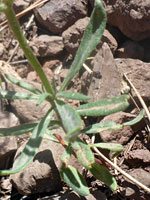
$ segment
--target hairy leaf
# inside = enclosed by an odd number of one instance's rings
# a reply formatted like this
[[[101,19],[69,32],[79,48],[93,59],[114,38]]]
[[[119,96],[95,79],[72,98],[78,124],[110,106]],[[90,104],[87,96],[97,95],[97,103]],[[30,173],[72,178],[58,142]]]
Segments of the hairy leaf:
[[[97,163],[93,163],[92,165],[92,169],[91,167],[90,171],[96,179],[97,179],[103,182],[113,190],[116,190],[117,188],[117,184],[115,179],[106,167],[102,166]]]
[[[11,75],[5,74],[5,76],[9,81],[18,86],[27,90],[36,94],[41,94],[41,91],[33,86],[33,85],[30,84],[21,80],[15,79],[16,78],[9,76]]]
[[[87,58],[94,49],[98,43],[101,38],[105,28],[106,24],[106,13],[104,8],[100,0],[95,0],[95,7],[92,13],[89,24],[87,26],[83,36],[82,40],[75,57],[68,74],[63,83],[60,90],[63,91],[70,83],[72,79],[78,72]]]
[[[121,144],[109,143],[96,143],[92,144],[89,144],[89,147],[97,147],[103,149],[109,150],[113,152],[121,152],[123,150],[123,146]]]
[[[95,116],[103,116],[111,114],[116,112],[121,111],[127,108],[129,105],[128,101],[129,97],[128,95],[120,95],[122,96],[115,97],[111,99],[105,99],[98,101],[85,104],[78,107],[77,106],[77,110],[80,115]]]
[[[7,175],[16,173],[22,170],[28,166],[33,159],[38,150],[39,147],[41,143],[43,137],[50,122],[50,120],[52,116],[53,112],[50,110],[41,121],[34,129],[32,133],[32,135],[26,145],[22,153],[21,154],[19,159],[15,164],[11,170],[0,170],[0,175]]]
[[[61,176],[67,184],[70,187],[76,192],[80,195],[82,196],[86,196],[89,195],[89,190],[86,182],[82,175],[73,167],[71,166],[67,166],[69,167],[62,167],[61,171],[60,172]]]
[[[89,146],[83,142],[83,141],[78,138],[77,140],[72,143],[71,144],[72,147],[79,161],[85,168],[90,169],[91,167],[91,165],[94,161],[94,156]]]

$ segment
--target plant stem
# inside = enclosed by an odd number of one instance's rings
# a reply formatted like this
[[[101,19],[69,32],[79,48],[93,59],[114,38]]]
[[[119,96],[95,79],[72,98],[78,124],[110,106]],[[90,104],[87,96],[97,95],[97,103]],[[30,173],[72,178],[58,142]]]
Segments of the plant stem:
[[[14,34],[20,45],[20,46],[24,52],[24,53],[26,57],[30,63],[31,65],[37,73],[40,78],[45,89],[48,93],[54,94],[53,90],[49,82],[47,77],[44,72],[41,65],[33,53],[27,42],[27,41],[22,32],[18,21],[16,17],[12,6],[13,2],[12,0],[6,0],[5,3],[5,4],[7,7],[4,11],[5,14],[8,20],[10,26]]]
[[[95,147],[93,147],[93,149],[97,154],[98,152],[98,156],[103,159],[115,169],[121,173],[121,174],[134,183],[138,186],[140,187],[149,193],[150,193],[150,188],[148,188],[148,187],[144,185],[140,182],[128,174],[115,164],[113,163],[106,157]]]

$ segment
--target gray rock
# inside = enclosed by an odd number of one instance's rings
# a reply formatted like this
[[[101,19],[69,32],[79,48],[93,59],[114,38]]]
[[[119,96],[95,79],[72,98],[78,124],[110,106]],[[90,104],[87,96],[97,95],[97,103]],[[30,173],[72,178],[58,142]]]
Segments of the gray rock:
[[[105,42],[100,50],[99,50],[91,64],[92,65],[87,65],[93,70],[93,74],[89,74],[89,72],[85,71],[84,72],[81,77],[81,93],[89,95],[92,99],[90,100],[94,101],[99,100],[105,98],[111,98],[120,95],[121,87],[121,75],[118,70],[114,61],[113,56],[109,47]]]
[[[5,48],[3,44],[1,42],[0,45],[0,56],[2,56],[4,52]]]
[[[33,50],[36,56],[41,57],[45,57],[56,56],[62,53],[62,52],[64,48],[64,43],[63,45],[62,37],[58,36],[52,36],[44,35],[40,35],[40,36],[36,38],[28,44],[30,45],[30,46]]]
[[[47,29],[53,33],[58,34],[56,33],[61,33],[76,21],[81,18],[85,17],[87,13],[87,5],[86,7],[87,0],[81,1],[83,0],[60,0],[54,1],[56,0],[53,0],[49,1],[40,7],[34,9],[34,12],[37,19],[40,23],[42,25],[47,28]]]
[[[148,1],[134,0],[125,1],[123,0],[119,0],[111,1],[107,0],[105,1],[103,0],[107,14],[108,19],[107,23],[111,25],[119,28],[123,34],[133,40],[138,41],[148,38],[149,38],[150,30],[149,22],[150,18],[150,12],[148,12],[148,11],[150,7],[150,2],[147,0]]]
[[[13,3],[13,7],[15,11],[15,13],[18,13],[26,9],[29,5],[30,1],[26,0],[28,1],[22,0],[15,0]]]

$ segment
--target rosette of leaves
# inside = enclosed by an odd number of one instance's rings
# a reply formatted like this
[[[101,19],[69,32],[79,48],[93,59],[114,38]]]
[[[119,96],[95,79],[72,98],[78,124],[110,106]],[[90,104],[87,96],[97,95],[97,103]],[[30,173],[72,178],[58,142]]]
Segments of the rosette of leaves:
[[[0,173],[1,176],[7,175],[19,172],[29,165],[37,152],[42,140],[47,133],[54,141],[59,142],[64,146],[64,152],[61,158],[63,162],[63,165],[60,172],[60,175],[69,186],[80,195],[85,196],[89,194],[89,190],[85,179],[74,167],[67,164],[72,154],[77,158],[81,165],[91,172],[94,177],[102,181],[112,189],[114,190],[118,187],[115,179],[106,167],[103,166],[96,162],[92,148],[92,147],[96,147],[109,150],[111,152],[115,152],[115,157],[123,149],[122,145],[118,144],[96,143],[98,144],[87,144],[79,138],[79,134],[95,134],[105,130],[119,129],[125,126],[135,124],[143,117],[144,113],[142,111],[140,114],[135,120],[122,124],[117,124],[113,122],[101,123],[91,125],[82,129],[82,122],[81,117],[82,115],[89,116],[105,116],[126,109],[129,105],[128,101],[129,97],[128,95],[123,95],[109,99],[104,99],[99,101],[87,103],[90,98],[89,96],[68,91],[67,88],[71,81],[81,68],[87,58],[96,46],[101,38],[106,25],[106,13],[100,0],[95,0],[95,6],[91,15],[89,23],[86,28],[82,40],[68,74],[64,80],[59,91],[56,90],[55,84],[55,80],[53,79],[52,83],[49,82],[40,64],[34,55],[22,33],[18,22],[16,18],[12,7],[13,1],[11,0],[7,0],[3,1],[0,1],[0,10],[5,13],[11,28],[23,51],[26,57],[35,71],[36,71],[40,78],[45,91],[41,91],[28,83],[16,79],[7,75],[5,75],[8,80],[22,88],[28,90],[32,94],[21,92],[17,92],[4,90],[0,90],[0,99],[8,99],[33,100],[37,100],[37,110],[39,105],[44,101],[48,101],[51,105],[51,107],[41,121],[37,122],[27,123],[17,126],[9,128],[0,128],[0,137],[10,136],[14,136],[30,132],[32,131],[32,134],[20,156],[20,158],[11,170],[1,170]],[[65,99],[77,100],[87,102],[76,108],[74,108],[63,100]],[[61,136],[56,138],[54,133],[56,128],[62,127],[66,134],[62,144]],[[58,120],[52,120],[55,112]]]

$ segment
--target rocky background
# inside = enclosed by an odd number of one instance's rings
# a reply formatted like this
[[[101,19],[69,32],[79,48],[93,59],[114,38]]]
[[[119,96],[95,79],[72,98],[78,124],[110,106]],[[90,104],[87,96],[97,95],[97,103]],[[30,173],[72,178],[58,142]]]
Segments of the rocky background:
[[[150,2],[138,0],[102,0],[107,13],[107,26],[102,38],[89,59],[86,64],[94,72],[91,74],[83,68],[76,78],[72,82],[71,90],[89,95],[95,100],[114,97],[126,89],[130,90],[139,107],[142,107],[137,100],[136,94],[126,84],[123,80],[123,73],[128,73],[128,76],[144,100],[149,108],[150,102],[150,50]],[[57,81],[57,88],[59,89],[61,83],[66,76],[70,65],[75,55],[77,50],[94,5],[94,0],[50,0],[45,3],[37,7],[21,17],[19,21],[31,47],[41,63],[43,68],[50,80],[54,77]],[[96,181],[88,175],[89,186],[91,187],[92,194],[85,198],[81,198],[68,190],[65,184],[60,181],[59,170],[61,165],[60,156],[63,151],[63,147],[48,140],[43,140],[39,152],[36,156],[33,161],[24,171],[9,177],[0,177],[0,200],[10,199],[14,200],[23,199],[51,200],[58,199],[87,199],[92,200],[96,199],[101,200],[146,200],[150,199],[150,195],[126,179],[120,174],[116,174],[112,171],[118,182],[118,187],[117,191],[113,192],[102,183]],[[99,134],[99,140],[106,142],[116,142],[124,145],[124,150],[118,158],[118,165],[128,173],[150,188],[150,144],[148,134],[144,120],[141,123],[133,127],[126,127],[121,130],[113,131],[107,131]],[[16,41],[8,27],[4,28],[1,25],[0,46],[0,73],[6,72],[25,80],[31,82],[40,88],[41,86],[40,81],[36,74],[28,63],[22,51],[18,46]],[[49,105],[45,104],[41,104],[37,109],[36,102],[23,101],[1,101],[0,122],[0,127],[3,128],[14,126],[26,122],[40,120],[47,110]],[[0,138],[0,169],[9,169],[17,159],[31,133],[17,137],[10,137]],[[134,119],[139,111],[131,101],[131,106],[127,112],[121,112],[106,117],[102,119],[103,121],[110,120],[120,123]],[[14,5],[15,12],[18,13],[27,8],[36,1],[29,0],[15,0]],[[16,91],[20,91],[20,88],[7,83],[7,88]],[[90,118],[85,121],[86,124],[90,124],[100,119]],[[82,170],[78,163],[72,158],[71,162],[81,171]],[[4,14],[0,14],[0,23],[5,20]],[[79,105],[77,101],[74,106]],[[61,130],[57,130],[62,135]]]

